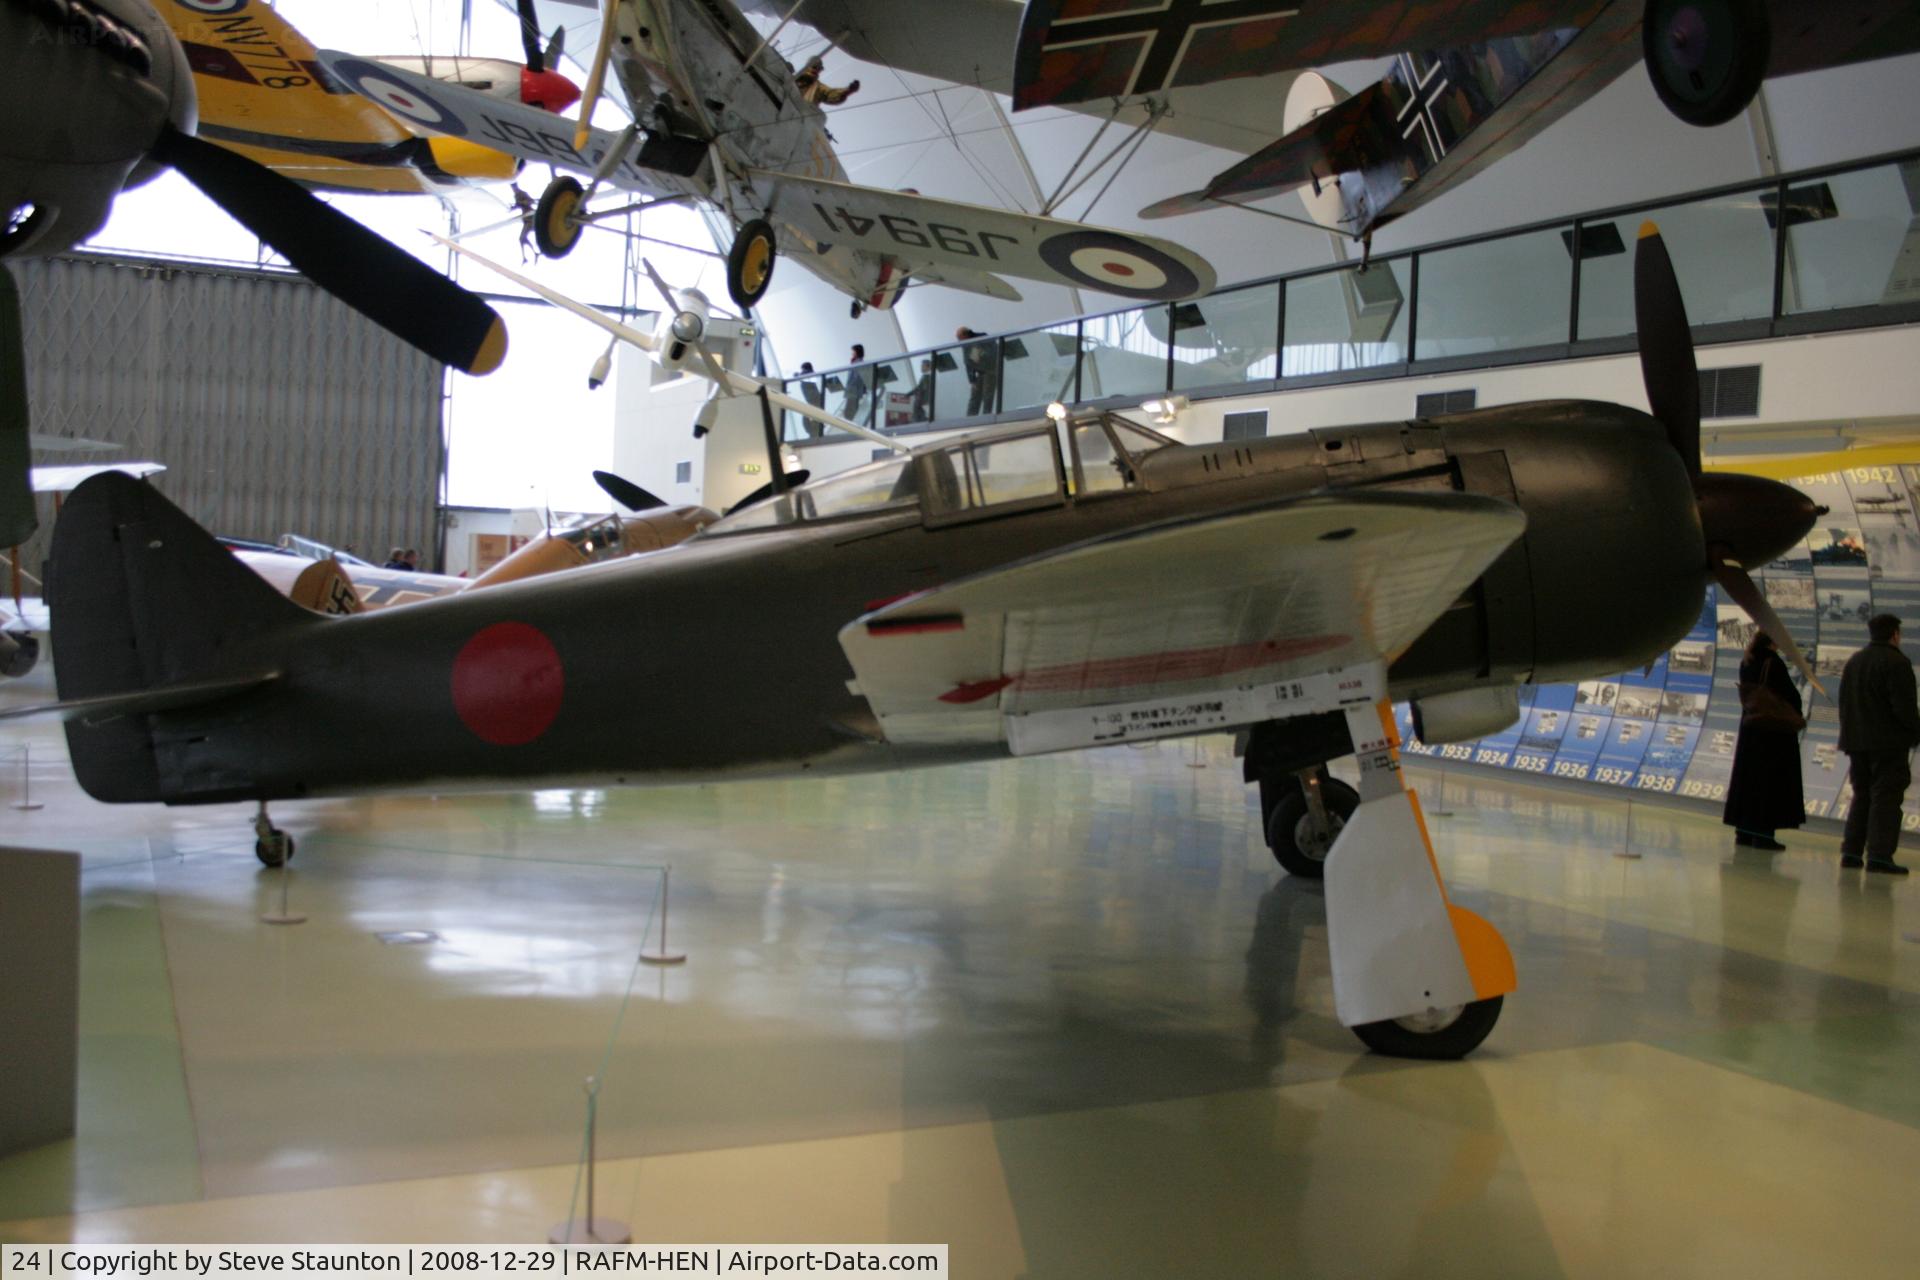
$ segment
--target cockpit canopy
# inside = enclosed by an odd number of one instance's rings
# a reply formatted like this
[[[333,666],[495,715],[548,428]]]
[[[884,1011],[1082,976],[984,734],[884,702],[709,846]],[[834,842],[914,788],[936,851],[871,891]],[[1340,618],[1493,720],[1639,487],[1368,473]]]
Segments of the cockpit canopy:
[[[841,472],[741,510],[708,527],[701,536],[714,536],[893,511],[917,510],[928,524],[948,523],[990,509],[996,514],[1123,491],[1138,483],[1138,467],[1147,454],[1176,442],[1114,413],[1098,413],[1058,423],[1023,424],[950,438]]]

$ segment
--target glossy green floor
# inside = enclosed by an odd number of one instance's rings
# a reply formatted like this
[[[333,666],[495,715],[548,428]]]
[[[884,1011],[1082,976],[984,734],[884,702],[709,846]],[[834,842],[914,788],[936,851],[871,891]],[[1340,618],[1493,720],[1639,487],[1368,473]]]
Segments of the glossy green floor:
[[[246,809],[107,809],[73,787],[57,728],[0,730],[0,804],[18,799],[17,747],[30,743],[36,813],[0,809],[0,838],[85,855],[81,1129],[76,1141],[0,1160],[0,1239],[535,1239],[569,1213],[587,1075],[601,1077],[602,1204],[651,1241],[917,1239],[952,1243],[955,1275],[1911,1275],[1920,1239],[1920,889],[1839,869],[1832,838],[1807,834],[1773,857],[1734,851],[1725,828],[1692,814],[1454,775],[1432,825],[1452,891],[1506,933],[1522,979],[1489,1043],[1464,1064],[1424,1065],[1370,1058],[1333,1018],[1319,887],[1280,876],[1257,838],[1249,796],[1222,739],[858,780],[668,790],[317,802],[275,810],[301,847],[285,890],[305,925],[263,925],[281,886],[255,864]],[[690,956],[683,968],[636,966],[658,927],[660,873],[673,865],[668,942]],[[44,697],[38,674],[0,701]],[[1435,810],[1439,775],[1413,767]]]

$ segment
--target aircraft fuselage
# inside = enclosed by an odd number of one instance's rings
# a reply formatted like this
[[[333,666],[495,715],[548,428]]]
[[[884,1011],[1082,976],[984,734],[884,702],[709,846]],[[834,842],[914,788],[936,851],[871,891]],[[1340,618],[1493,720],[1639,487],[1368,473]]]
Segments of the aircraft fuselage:
[[[1391,667],[1392,696],[1405,698],[1478,687],[1596,677],[1647,663],[1685,635],[1701,606],[1707,557],[1686,469],[1656,422],[1633,409],[1582,402],[1550,402],[1479,411],[1437,421],[1333,429],[1247,442],[1165,447],[1145,455],[1132,488],[1104,494],[1067,494],[1037,508],[928,525],[917,508],[697,537],[660,552],[381,613],[282,628],[257,638],[244,661],[281,672],[272,683],[217,704],[147,716],[151,765],[86,748],[93,726],[68,724],[77,773],[96,799],[185,803],[345,794],[381,790],[674,783],[811,772],[880,770],[1005,755],[1006,743],[900,747],[883,739],[836,637],[843,626],[891,599],[1091,540],[1169,521],[1227,513],[1306,493],[1385,489],[1469,490],[1514,501],[1528,516],[1527,533]],[[53,582],[88,571],[77,552],[55,541]]]

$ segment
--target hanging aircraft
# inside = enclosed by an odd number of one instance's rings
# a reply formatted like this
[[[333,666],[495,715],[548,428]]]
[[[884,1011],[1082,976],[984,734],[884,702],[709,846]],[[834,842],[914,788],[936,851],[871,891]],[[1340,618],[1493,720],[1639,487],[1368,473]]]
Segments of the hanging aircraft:
[[[199,135],[313,188],[396,194],[441,193],[471,184],[507,181],[517,176],[524,164],[517,156],[456,136],[418,132],[405,117],[343,87],[328,74],[311,42],[264,0],[172,0],[160,9],[183,47],[199,94]],[[427,77],[551,112],[563,111],[579,99],[579,89],[555,68],[564,46],[563,28],[543,45],[530,0],[517,0],[525,62],[483,57],[418,55],[374,59]]]
[[[435,358],[473,374],[491,371],[505,352],[505,326],[486,303],[279,175],[194,135],[197,99],[185,51],[148,0],[7,0],[0,4],[0,115],[9,125],[0,135],[0,256],[56,253],[90,238],[103,224],[114,197],[171,166],[319,286]],[[204,0],[201,9],[237,7],[234,0]]]
[[[1747,574],[1803,539],[1819,509],[1778,481],[1700,471],[1698,379],[1677,282],[1651,224],[1641,238],[1635,286],[1651,415],[1620,405],[1560,400],[1256,440],[1181,445],[1108,412],[1070,414],[949,438],[768,497],[666,550],[364,616],[326,619],[289,603],[150,486],[109,473],[76,489],[53,536],[50,604],[62,630],[57,705],[3,714],[61,713],[82,788],[104,803],[259,801],[256,853],[278,865],[293,847],[267,816],[267,801],[391,790],[653,784],[874,771],[1253,727],[1248,766],[1265,791],[1302,793],[1309,816],[1346,822],[1323,861],[1293,849],[1302,869],[1325,868],[1336,1009],[1366,1042],[1386,1052],[1459,1057],[1484,1039],[1515,979],[1511,957],[1491,925],[1447,900],[1414,799],[1395,771],[1389,698],[1413,700],[1429,741],[1480,735],[1514,714],[1519,683],[1587,679],[1654,661],[1694,625],[1708,581],[1720,582],[1804,669],[1805,659]],[[1331,796],[1322,763],[1352,751],[1364,765],[1357,801]]]
[[[892,307],[911,278],[1013,301],[1020,297],[1005,275],[1085,288],[1142,301],[1192,297],[1210,290],[1216,277],[1204,259],[1177,244],[1072,222],[853,184],[840,165],[822,112],[796,85],[793,69],[727,0],[609,0],[610,17],[602,22],[576,131],[559,126],[547,112],[430,80],[399,67],[327,50],[320,57],[334,77],[425,131],[459,136],[570,172],[550,183],[535,209],[535,239],[548,257],[569,253],[591,222],[665,202],[717,208],[737,228],[727,258],[728,295],[744,312],[765,294],[777,254],[784,253],[853,298],[852,311]],[[635,123],[616,135],[587,127],[610,67]],[[606,186],[642,195],[642,200],[593,213],[589,203]],[[585,187],[571,173],[592,175]]]
[[[1202,190],[1170,197],[1141,211],[1142,217],[1162,217],[1251,202],[1310,185],[1322,225],[1362,241],[1379,226],[1429,202],[1519,147],[1640,62],[1663,103],[1677,118],[1700,127],[1724,123],[1747,109],[1763,79],[1920,50],[1920,8],[1901,0],[1558,0],[1520,5],[1489,0],[1184,4],[1091,5],[1079,0],[1027,0],[1015,56],[1014,109],[1128,98],[1242,77],[1366,58],[1393,58],[1388,75],[1216,176]]]

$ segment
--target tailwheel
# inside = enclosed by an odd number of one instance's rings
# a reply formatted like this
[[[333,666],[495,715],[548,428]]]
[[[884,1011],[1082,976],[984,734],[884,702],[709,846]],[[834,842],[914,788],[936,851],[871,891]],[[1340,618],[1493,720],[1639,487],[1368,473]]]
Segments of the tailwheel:
[[[256,833],[255,853],[260,862],[268,868],[277,868],[283,866],[293,858],[296,848],[295,840],[289,834],[272,825],[265,802],[261,802],[253,825]]]
[[[1359,795],[1353,787],[1327,775],[1320,769],[1317,782],[1303,781],[1280,800],[1269,816],[1266,837],[1275,858],[1289,874],[1319,880],[1324,874],[1324,862],[1342,829],[1359,805]],[[1317,784],[1321,813],[1315,814],[1305,787]]]
[[[584,224],[577,216],[585,191],[577,180],[569,176],[561,176],[549,184],[537,204],[534,216],[534,239],[541,255],[550,258],[564,257],[577,246]]]
[[[1355,1026],[1350,1029],[1372,1051],[1388,1056],[1432,1060],[1457,1060],[1480,1045],[1493,1028],[1501,1012],[1504,997],[1496,996],[1459,1006]]]
[[[773,228],[765,219],[753,219],[740,226],[727,258],[727,288],[732,301],[743,311],[750,309],[759,301],[768,288],[776,255],[776,245]]]
[[[851,302],[850,307],[850,318],[857,321],[864,314],[865,306],[862,302],[856,299]]]

